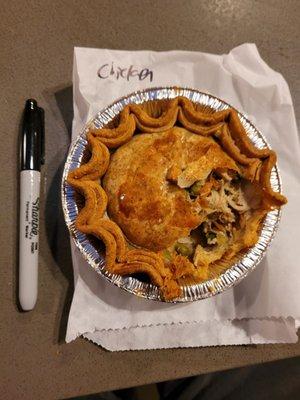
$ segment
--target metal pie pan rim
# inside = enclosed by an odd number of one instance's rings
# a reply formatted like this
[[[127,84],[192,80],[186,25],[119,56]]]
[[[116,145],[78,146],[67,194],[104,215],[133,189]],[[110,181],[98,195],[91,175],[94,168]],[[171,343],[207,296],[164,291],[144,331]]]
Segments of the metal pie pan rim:
[[[113,113],[112,109],[121,106],[119,113],[126,104],[132,103],[131,99],[135,97],[142,97],[151,93],[156,95],[151,100],[158,99],[169,99],[181,96],[189,98],[186,94],[193,94],[197,96],[205,96],[210,100],[221,103],[222,109],[229,107],[237,111],[242,121],[243,125],[249,125],[259,140],[263,142],[263,146],[271,148],[264,136],[251,122],[245,115],[232,106],[227,102],[211,94],[195,89],[187,87],[165,86],[167,87],[155,87],[133,92],[125,96],[119,98],[109,105],[105,107],[92,118],[88,122],[70,147],[64,167],[61,186],[61,193],[62,205],[65,221],[74,243],[90,266],[100,275],[105,279],[122,289],[139,297],[166,303],[179,303],[196,301],[217,295],[234,286],[241,282],[251,271],[253,271],[263,258],[277,230],[281,215],[281,209],[277,210],[273,210],[268,213],[263,224],[262,232],[256,245],[249,249],[240,260],[223,272],[220,276],[204,282],[188,286],[182,286],[183,290],[181,297],[171,301],[167,301],[161,298],[158,288],[151,284],[141,282],[134,278],[130,277],[122,277],[118,275],[111,274],[105,270],[105,260],[89,242],[86,236],[77,230],[74,225],[74,217],[70,216],[70,207],[76,207],[74,196],[70,198],[70,191],[74,191],[66,182],[66,176],[71,169],[72,158],[76,150],[86,141],[85,136],[89,126],[103,117],[105,113],[111,112],[111,119],[118,115]],[[280,192],[282,185],[279,170],[277,164],[272,170],[274,183],[271,185]],[[268,217],[270,220],[267,226],[268,235],[266,243],[262,237]],[[173,92],[174,95],[165,97],[166,91]],[[90,253],[92,248],[97,254]],[[144,101],[140,101],[135,104],[141,104]],[[249,265],[243,265],[246,260]],[[77,166],[81,161],[77,160]],[[261,245],[262,250],[257,247]],[[251,256],[255,258],[253,262]],[[73,205],[69,203],[73,201]]]

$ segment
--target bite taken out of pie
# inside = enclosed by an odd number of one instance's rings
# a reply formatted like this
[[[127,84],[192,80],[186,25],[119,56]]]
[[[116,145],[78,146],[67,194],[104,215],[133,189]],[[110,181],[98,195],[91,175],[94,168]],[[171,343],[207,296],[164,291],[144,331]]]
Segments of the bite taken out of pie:
[[[216,111],[192,102],[183,96],[170,100],[155,100],[138,105],[128,104],[106,128],[90,127],[87,133],[87,142],[91,156],[88,162],[68,174],[67,182],[84,197],[84,204],[77,216],[76,226],[79,231],[99,238],[105,245],[106,268],[109,272],[124,275],[146,274],[150,281],[160,288],[162,297],[166,300],[176,299],[181,293],[180,286],[202,282],[217,276],[229,267],[257,242],[263,220],[269,211],[286,203],[286,197],[271,189],[270,180],[271,171],[276,162],[276,153],[269,149],[258,149],[250,141],[236,111],[232,108]]]

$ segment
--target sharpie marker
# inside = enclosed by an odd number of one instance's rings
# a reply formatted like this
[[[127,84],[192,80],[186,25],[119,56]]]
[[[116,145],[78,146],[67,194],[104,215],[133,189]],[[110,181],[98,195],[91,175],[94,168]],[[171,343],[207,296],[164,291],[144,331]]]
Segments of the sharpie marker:
[[[36,303],[38,290],[38,264],[39,242],[39,219],[40,197],[40,174],[41,166],[44,162],[44,112],[42,108],[38,107],[37,102],[30,98],[26,103],[24,112],[20,148],[21,146],[20,163],[20,213],[19,236],[19,301],[23,310],[28,311],[33,309]]]

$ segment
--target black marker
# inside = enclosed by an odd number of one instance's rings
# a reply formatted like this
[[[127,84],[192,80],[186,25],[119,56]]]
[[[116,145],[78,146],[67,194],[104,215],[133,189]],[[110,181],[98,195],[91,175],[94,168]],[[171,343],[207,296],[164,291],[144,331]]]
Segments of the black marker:
[[[38,263],[39,241],[39,207],[40,185],[40,174],[41,166],[44,162],[44,110],[38,106],[36,100],[30,98],[26,103],[24,112],[21,138],[20,171],[20,205],[19,246],[19,298],[20,304],[23,310],[32,310],[36,304],[38,289]]]

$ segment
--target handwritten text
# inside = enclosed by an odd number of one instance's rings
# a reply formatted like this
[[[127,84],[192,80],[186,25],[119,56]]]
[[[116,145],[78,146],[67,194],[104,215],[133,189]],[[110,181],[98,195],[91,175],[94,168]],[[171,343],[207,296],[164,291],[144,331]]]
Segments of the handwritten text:
[[[147,68],[139,69],[132,65],[128,67],[115,66],[113,62],[107,63],[100,66],[98,70],[97,74],[100,79],[106,79],[111,76],[117,80],[122,79],[129,81],[130,79],[135,78],[141,81],[148,79],[151,83],[153,79],[153,71]]]

